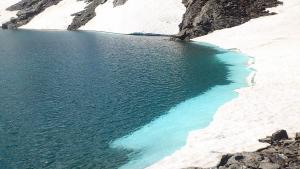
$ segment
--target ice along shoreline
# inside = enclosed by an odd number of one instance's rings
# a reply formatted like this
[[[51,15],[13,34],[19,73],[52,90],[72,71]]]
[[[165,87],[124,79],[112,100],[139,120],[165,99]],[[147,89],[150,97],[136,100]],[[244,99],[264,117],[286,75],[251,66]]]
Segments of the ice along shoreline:
[[[237,97],[238,94],[235,90],[248,85],[246,78],[251,72],[247,64],[249,57],[241,53],[235,51],[222,49],[207,43],[191,42],[195,44],[209,47],[219,52],[215,57],[221,62],[228,65],[229,73],[227,79],[232,83],[224,85],[218,85],[205,92],[178,104],[170,109],[166,114],[159,117],[136,131],[118,139],[113,141],[111,145],[112,148],[117,148],[131,150],[135,151],[130,156],[129,154],[130,160],[127,164],[123,165],[120,169],[140,169],[148,166],[171,154],[185,145],[188,134],[191,131],[207,127],[212,120],[214,114],[218,108],[225,103]]]
[[[279,13],[276,15],[254,19],[242,25],[227,29],[220,30],[199,38],[194,39],[194,41],[211,43],[226,49],[238,49],[242,52],[255,58],[255,64],[250,66],[258,71],[255,76],[255,86],[238,89],[239,97],[227,103],[218,109],[214,116],[213,120],[207,128],[190,132],[186,145],[172,155],[149,167],[155,169],[171,169],[183,168],[192,166],[209,167],[216,165],[223,154],[245,151],[253,151],[266,145],[256,141],[277,130],[284,128],[292,134],[300,130],[300,98],[300,69],[298,65],[300,57],[300,29],[299,12],[300,2],[296,0],[284,0],[283,5],[269,10]]]

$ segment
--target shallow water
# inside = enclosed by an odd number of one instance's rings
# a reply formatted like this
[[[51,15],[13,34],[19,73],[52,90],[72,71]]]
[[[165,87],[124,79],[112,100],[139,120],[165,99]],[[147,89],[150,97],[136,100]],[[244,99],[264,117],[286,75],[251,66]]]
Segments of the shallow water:
[[[0,168],[94,168],[111,169],[120,167],[133,169],[143,168],[171,153],[185,144],[186,136],[189,131],[207,126],[211,120],[214,112],[220,105],[236,96],[235,89],[246,85],[245,78],[249,71],[245,67],[246,57],[242,57],[235,53],[222,50],[203,44],[172,42],[162,37],[128,36],[88,32],[32,31],[0,31]]]

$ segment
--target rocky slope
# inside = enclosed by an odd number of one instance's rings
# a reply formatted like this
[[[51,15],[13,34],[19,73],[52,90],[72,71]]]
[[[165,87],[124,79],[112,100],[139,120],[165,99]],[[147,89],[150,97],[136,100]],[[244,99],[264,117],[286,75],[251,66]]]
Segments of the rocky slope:
[[[78,12],[74,14],[72,14],[74,17],[72,22],[68,27],[67,29],[70,30],[76,30],[81,27],[81,26],[86,24],[88,22],[93,18],[97,15],[96,14],[95,10],[98,5],[103,4],[108,0],[86,0],[86,1],[88,4],[83,11]]]
[[[277,0],[182,0],[182,2],[186,8],[186,10],[183,16],[182,21],[179,26],[179,33],[173,37],[175,39],[186,40],[207,34],[216,30],[236,26],[246,22],[253,18],[274,14],[267,11],[267,8],[274,7],[281,3]],[[23,0],[18,3],[6,9],[10,11],[18,11],[16,18],[12,18],[9,22],[3,24],[1,28],[8,29],[14,29],[26,24],[32,20],[32,18],[39,14],[49,7],[58,4],[61,0]],[[95,10],[98,6],[107,2],[107,0],[84,0],[86,3],[86,7],[82,11],[72,14],[73,20],[66,29],[71,30],[76,30],[85,25],[94,18],[97,14]],[[114,0],[110,2],[115,7],[125,4],[128,0]],[[104,21],[98,20],[96,21],[101,23]],[[133,17],[132,20],[139,21],[134,18]],[[154,33],[152,32],[143,32],[146,33]],[[145,15],[137,16],[135,17],[140,17]],[[163,14],[161,18],[165,18]],[[147,18],[143,19],[147,21]]]
[[[96,14],[95,10],[98,6],[107,2],[107,0],[86,0],[86,1],[88,4],[83,11],[78,12],[74,14],[71,15],[74,16],[72,23],[69,25],[67,29],[70,30],[75,30],[79,29],[79,28],[87,23],[93,18],[97,15]],[[113,3],[114,7],[118,6],[123,5],[125,4],[127,0],[114,0]]]
[[[47,8],[53,5],[59,4],[58,3],[62,0],[23,0],[19,2],[18,3],[7,8],[8,11],[18,11],[16,15],[17,15],[17,18],[11,18],[11,20],[10,21],[3,24],[2,23],[2,28],[5,29],[15,29],[30,22],[33,18],[35,16],[42,12]]]
[[[5,29],[15,29],[28,23],[37,15],[44,11],[47,8],[53,5],[59,4],[58,3],[63,0],[23,0],[7,8],[8,11],[18,11],[17,16],[16,18],[12,18],[9,22],[2,24],[2,28]],[[95,8],[104,3],[108,1],[106,0],[83,0],[85,1],[87,5],[84,10],[80,11],[71,15],[74,16],[72,23],[68,26],[67,30],[76,30],[87,23],[88,22],[94,17],[96,16]],[[125,4],[127,0],[114,0],[113,3],[114,7],[119,6]],[[80,1],[84,1],[82,0],[77,0]]]
[[[296,133],[296,136],[293,138],[289,138],[285,130],[279,130],[268,137],[263,139],[258,140],[261,142],[271,144],[264,148],[258,150],[254,152],[245,152],[233,154],[227,154],[222,157],[218,165],[211,169],[300,169],[300,133]],[[190,167],[189,169],[204,169],[197,167]]]
[[[183,0],[184,5],[187,9],[183,17],[183,22],[179,25],[180,31],[175,37],[182,40],[186,40],[204,35],[215,30],[236,26],[246,22],[253,18],[256,18],[262,16],[271,15],[275,13],[269,13],[266,8],[274,7],[281,3],[277,0]]]

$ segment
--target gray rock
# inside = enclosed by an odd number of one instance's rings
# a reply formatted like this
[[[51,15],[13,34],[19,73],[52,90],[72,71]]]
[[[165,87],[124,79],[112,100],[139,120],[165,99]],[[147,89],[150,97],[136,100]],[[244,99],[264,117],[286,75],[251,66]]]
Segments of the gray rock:
[[[275,144],[279,141],[288,139],[288,135],[286,131],[284,130],[280,130],[272,134],[272,136],[267,136],[266,138],[260,139],[259,138],[259,142],[267,143],[271,144]],[[287,142],[282,142],[285,143],[289,143]]]
[[[276,142],[282,140],[288,139],[288,135],[286,131],[287,130],[280,130],[272,134],[271,139],[272,142]]]
[[[220,161],[218,165],[216,166],[218,167],[226,165],[228,161],[233,155],[231,154],[226,154],[222,156]]]
[[[263,143],[267,143],[271,144],[272,142],[271,138],[272,137],[268,136],[265,138],[259,139],[258,141]]]
[[[182,3],[186,6],[187,10],[183,16],[183,20],[179,26],[180,30],[178,34],[173,37],[173,39],[189,40],[189,39],[208,34],[210,32],[221,29],[236,26],[246,22],[250,20],[250,19],[273,14],[268,12],[266,8],[274,7],[281,3],[277,0],[182,0]]]

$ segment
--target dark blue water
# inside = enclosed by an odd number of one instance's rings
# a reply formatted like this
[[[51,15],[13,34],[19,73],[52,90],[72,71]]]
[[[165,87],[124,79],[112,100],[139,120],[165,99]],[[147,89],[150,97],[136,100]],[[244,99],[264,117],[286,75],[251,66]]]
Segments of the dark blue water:
[[[27,31],[0,31],[0,168],[91,168],[112,169],[120,167],[129,161],[134,150],[114,148],[110,145],[113,141],[124,136],[128,135],[168,112],[171,108],[184,101],[202,94],[218,85],[227,85],[232,82],[229,78],[229,65],[215,57],[222,52],[213,48],[190,43],[174,42],[162,37],[128,36],[86,32],[49,32]]]

